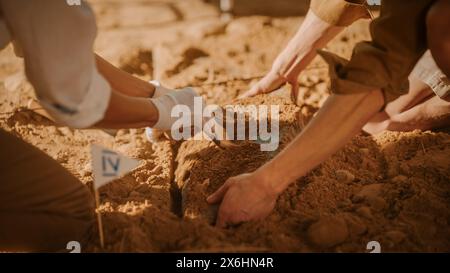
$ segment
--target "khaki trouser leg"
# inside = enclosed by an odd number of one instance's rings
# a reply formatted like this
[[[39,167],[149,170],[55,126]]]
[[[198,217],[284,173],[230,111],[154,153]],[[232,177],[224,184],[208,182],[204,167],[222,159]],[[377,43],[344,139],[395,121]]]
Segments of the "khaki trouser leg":
[[[12,135],[0,129],[0,251],[57,251],[65,249],[68,241],[82,241],[86,236],[94,220],[94,209],[93,198],[86,186],[85,186],[58,163],[40,150]]]

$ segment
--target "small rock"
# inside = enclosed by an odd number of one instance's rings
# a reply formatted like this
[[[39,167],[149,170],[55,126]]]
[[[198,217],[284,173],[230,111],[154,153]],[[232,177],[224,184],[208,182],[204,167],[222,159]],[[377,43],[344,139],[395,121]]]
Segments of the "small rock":
[[[361,206],[363,207],[359,207],[356,211],[357,214],[367,219],[372,219],[373,217],[372,213],[370,208],[366,206]]]
[[[139,197],[142,195],[140,193],[136,191],[132,191],[129,195],[129,197],[133,198],[134,197]]]
[[[402,175],[398,175],[391,179],[393,181],[391,182],[397,183],[401,183],[406,182],[408,178],[406,176]]]
[[[378,183],[374,184],[371,184],[363,186],[361,190],[354,196],[357,199],[362,199],[366,200],[371,199],[378,196],[382,193],[382,189],[383,185],[384,184]]]
[[[387,205],[386,201],[381,197],[380,196],[382,193],[383,184],[379,183],[375,183],[377,184],[370,184],[363,187],[358,193],[353,196],[352,201],[356,202],[360,202],[364,201],[371,206],[374,210],[379,211],[383,210]]]
[[[316,245],[323,248],[329,248],[337,245],[345,241],[348,237],[349,233],[347,225],[345,221],[341,218],[334,216],[327,217],[323,217],[317,222],[311,225],[308,230],[308,237],[311,242]]]
[[[351,199],[352,202],[355,203],[360,203],[364,201],[364,197],[363,197],[359,195],[353,195],[353,197]]]
[[[355,177],[353,174],[346,170],[340,169],[341,170],[337,170],[336,173],[337,178],[340,182],[349,183],[353,181],[354,181]]]

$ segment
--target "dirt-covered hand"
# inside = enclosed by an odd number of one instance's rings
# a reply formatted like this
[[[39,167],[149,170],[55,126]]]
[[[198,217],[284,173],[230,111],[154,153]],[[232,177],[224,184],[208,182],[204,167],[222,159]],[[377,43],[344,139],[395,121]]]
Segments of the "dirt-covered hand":
[[[207,201],[212,204],[222,201],[218,213],[216,222],[216,226],[221,227],[225,227],[228,225],[238,224],[242,222],[262,219],[270,214],[274,207],[278,196],[270,186],[269,184],[252,173],[248,174],[244,174],[230,178],[214,193],[208,197]]]
[[[253,97],[260,94],[269,93],[274,91],[281,87],[281,86],[287,82],[291,85],[291,99],[296,104],[298,95],[299,88],[298,87],[297,77],[293,77],[287,78],[281,76],[277,73],[271,71],[248,91],[239,96],[239,98]]]
[[[269,93],[277,89],[286,82],[286,80],[278,74],[271,71],[267,75],[254,85],[252,86],[250,90],[246,92],[239,96],[239,98],[243,98],[255,96],[259,94],[268,93]]]

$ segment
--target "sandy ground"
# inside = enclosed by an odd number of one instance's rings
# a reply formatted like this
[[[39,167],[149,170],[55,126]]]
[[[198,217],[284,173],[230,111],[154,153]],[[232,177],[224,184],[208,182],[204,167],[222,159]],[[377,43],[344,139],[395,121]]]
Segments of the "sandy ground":
[[[222,184],[228,177],[255,169],[277,153],[261,153],[258,147],[248,142],[238,149],[221,150],[207,141],[178,143],[165,141],[152,145],[146,141],[142,129],[120,130],[114,138],[99,130],[76,130],[56,125],[44,118],[25,109],[26,103],[34,94],[24,76],[22,60],[16,58],[10,46],[0,54],[0,126],[49,154],[89,187],[93,179],[89,156],[89,143],[98,143],[140,160],[142,164],[130,174],[103,187],[100,193],[102,214],[104,221],[106,246],[101,250],[95,231],[84,250],[94,252],[112,251],[119,252],[226,251],[365,252],[367,242],[375,240],[381,243],[382,251],[450,252],[450,134],[443,132],[383,133],[375,137],[359,135],[330,159],[291,186],[280,196],[275,211],[264,221],[248,223],[228,229],[218,229],[212,225],[217,207],[207,205],[205,198]],[[194,86],[210,103],[227,104],[245,90],[270,68],[272,61],[301,23],[303,17],[279,17],[247,16],[238,18],[226,24],[219,20],[219,13],[214,6],[199,0],[167,1],[91,0],[100,27],[95,51],[113,63],[143,79],[157,79],[170,87]],[[291,103],[286,92],[249,99],[239,103],[281,104],[281,148],[300,131],[329,95],[327,69],[321,59],[316,59],[300,77],[303,104],[298,106]],[[355,42],[368,38],[367,22],[362,21],[350,27],[330,44],[329,49],[348,58]],[[249,11],[248,6],[244,5],[242,14]],[[297,10],[306,10],[304,4]]]

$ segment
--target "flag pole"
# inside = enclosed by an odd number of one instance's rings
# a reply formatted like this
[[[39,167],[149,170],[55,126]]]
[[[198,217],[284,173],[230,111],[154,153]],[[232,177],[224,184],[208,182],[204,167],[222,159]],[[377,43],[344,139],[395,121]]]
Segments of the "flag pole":
[[[104,248],[104,236],[102,219],[101,214],[99,210],[100,200],[98,190],[96,189],[94,184],[93,184],[95,199],[96,211],[97,217],[97,221],[99,234],[100,244],[101,248]]]
[[[92,170],[94,179],[93,184],[93,188],[95,200],[97,219],[99,238],[101,247],[104,248],[104,232],[101,213],[100,210],[100,199],[98,189],[102,186],[118,178],[139,165],[139,161],[137,160],[128,158],[117,153],[111,150],[107,149],[95,144],[91,144]]]

